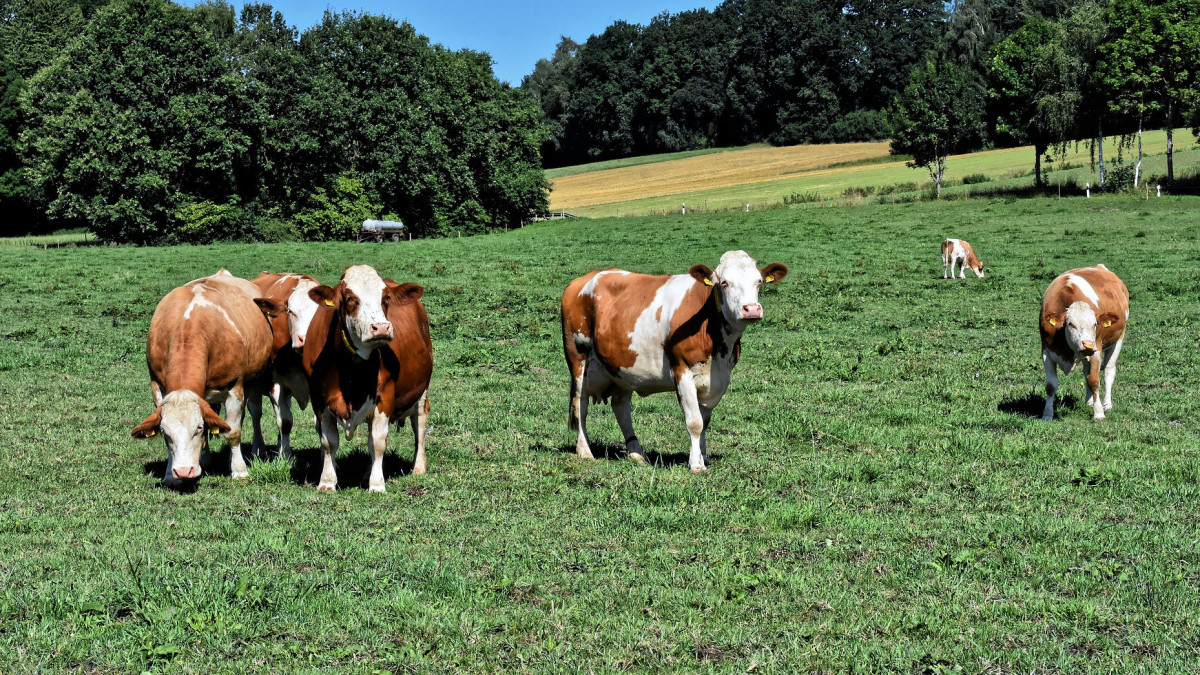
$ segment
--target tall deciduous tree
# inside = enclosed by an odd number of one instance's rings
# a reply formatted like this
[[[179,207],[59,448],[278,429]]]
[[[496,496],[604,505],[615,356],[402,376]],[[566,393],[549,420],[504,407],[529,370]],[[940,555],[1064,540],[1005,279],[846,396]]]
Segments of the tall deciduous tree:
[[[1046,71],[1047,46],[1054,40],[1058,29],[1052,22],[1040,17],[1035,17],[993,48],[988,73],[990,100],[998,134],[1019,142],[1033,145],[1035,149],[1035,186],[1043,187],[1042,159],[1050,145],[1058,138],[1053,123],[1045,116],[1048,108],[1042,105],[1051,85],[1041,79]]]
[[[970,151],[977,148],[983,143],[986,131],[983,120],[983,92],[970,75],[950,61],[930,59],[913,70],[907,86],[895,100],[889,116],[893,134],[892,154],[910,154],[913,158],[907,166],[927,168],[940,197],[947,157],[952,154]]]
[[[31,125],[21,136],[34,185],[44,192],[51,218],[84,221],[102,238],[151,243],[169,237],[178,209],[191,202],[226,203],[233,197],[235,159],[248,148],[237,82],[212,35],[194,21],[192,11],[163,0],[119,0],[101,10],[77,38],[67,44],[58,57],[31,79],[22,100]]]

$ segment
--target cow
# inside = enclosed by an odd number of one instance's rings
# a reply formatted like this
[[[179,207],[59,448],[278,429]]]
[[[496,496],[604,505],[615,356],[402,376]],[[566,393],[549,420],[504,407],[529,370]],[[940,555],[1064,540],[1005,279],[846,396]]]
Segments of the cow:
[[[318,491],[334,492],[338,484],[334,459],[339,446],[338,425],[350,440],[357,425],[367,421],[373,458],[369,481],[369,491],[386,492],[381,459],[385,453],[389,422],[410,419],[415,439],[414,474],[425,474],[427,467],[424,438],[430,407],[427,390],[432,376],[433,356],[427,315],[420,299],[424,292],[420,285],[383,279],[367,264],[348,267],[336,287],[318,286],[308,292],[318,309],[308,329],[301,360],[308,378],[314,412],[317,416],[324,461]]]
[[[613,269],[592,272],[570,282],[561,298],[564,350],[570,377],[569,429],[577,432],[576,455],[592,458],[586,431],[588,399],[598,402],[610,399],[631,460],[644,465],[646,455],[632,427],[631,396],[673,391],[677,394],[691,441],[688,467],[695,473],[706,470],[706,431],[713,411],[729,386],[731,372],[740,355],[742,335],[747,326],[764,318],[758,297],[760,285],[780,281],[788,274],[788,267],[777,262],[758,269],[752,257],[740,250],[723,253],[715,271],[702,264],[692,266],[688,274],[654,276]]]
[[[965,278],[965,269],[969,267],[980,278],[984,278],[983,264],[979,260],[970,244],[965,240],[949,238],[942,242],[943,279],[954,278],[954,265],[959,265],[960,278]]]
[[[1056,369],[1061,368],[1065,376],[1070,373],[1076,361],[1082,359],[1087,390],[1086,402],[1093,407],[1093,419],[1104,419],[1106,410],[1112,409],[1111,393],[1129,314],[1129,295],[1125,284],[1102,263],[1092,267],[1071,270],[1057,277],[1045,292],[1039,317],[1043,364],[1045,371],[1046,401],[1042,419],[1049,422],[1054,416],[1054,402],[1059,383]],[[1105,373],[1105,395],[1102,403],[1099,393],[1100,369]]]
[[[264,271],[252,281],[262,296],[286,307],[284,318],[286,325],[280,334],[277,326],[277,338],[282,334],[286,339],[282,342],[277,339],[268,395],[274,409],[278,432],[278,456],[289,460],[293,455],[290,443],[290,434],[293,423],[291,401],[294,397],[302,410],[307,407],[309,399],[308,381],[300,360],[300,354],[306,338],[307,329],[318,307],[307,293],[320,284],[314,277],[301,274],[275,274]],[[252,397],[247,403],[254,431],[253,455],[258,457],[262,453],[260,420],[262,406],[260,397]]]
[[[173,290],[160,301],[151,320],[146,352],[155,411],[131,431],[134,438],[147,438],[163,433],[169,454],[163,482],[169,485],[184,480],[195,480],[201,475],[200,458],[210,435],[223,434],[231,449],[231,475],[234,480],[249,477],[240,447],[245,398],[258,396],[257,390],[269,370],[276,340],[276,322],[286,308],[260,295],[255,285],[221,270],[218,274],[195,280]],[[224,418],[215,409],[224,404]]]

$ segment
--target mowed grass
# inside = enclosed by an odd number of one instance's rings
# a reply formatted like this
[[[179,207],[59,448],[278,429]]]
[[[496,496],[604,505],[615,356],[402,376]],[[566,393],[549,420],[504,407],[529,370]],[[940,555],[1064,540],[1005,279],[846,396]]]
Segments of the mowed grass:
[[[748,672],[1193,672],[1200,659],[1200,447],[1195,326],[1200,322],[1200,230],[1194,199],[974,201],[568,222],[479,237],[394,244],[265,245],[1,251],[0,425],[8,445],[0,457],[0,671],[173,672]],[[248,483],[230,484],[227,453],[217,451],[192,494],[157,488],[165,454],[161,441],[134,442],[128,430],[150,412],[143,343],[154,304],[172,287],[223,266],[248,277],[265,268],[308,272],[331,283],[347,263],[372,263],[387,277],[424,284],[436,355],[427,476],[408,476],[409,432],[392,433],[386,496],[365,491],[364,432],[342,446],[339,493],[316,494],[319,458],[307,411],[297,413],[296,465],[256,460]],[[593,461],[573,457],[558,322],[558,296],[570,279],[598,266],[677,274],[735,248],[791,266],[790,276],[762,296],[767,318],[745,335],[741,361],[709,431],[710,471],[694,477],[686,469],[687,436],[673,396],[635,400],[634,423],[656,466],[639,468],[625,460],[609,406],[592,406]],[[1104,261],[1128,283],[1133,312],[1108,419],[1095,422],[1083,404],[1080,373],[1064,378],[1061,420],[1040,422],[1042,379],[1036,321],[1041,292],[1058,272]],[[990,271],[985,280],[942,281],[938,245],[946,235],[971,240]]]
[[[878,194],[912,191],[912,185],[930,185],[928,170],[908,168],[903,160],[887,162],[888,143],[854,144],[858,151],[843,151],[841,145],[818,145],[731,151],[717,155],[657,163],[629,169],[603,170],[552,180],[551,209],[588,217],[627,216],[679,212],[682,202],[694,210],[742,209],[748,202],[752,209],[773,208],[796,195],[836,200],[848,189],[871,188]],[[947,159],[944,192],[963,193],[962,177],[983,174],[990,184],[967,187],[974,192],[986,187],[1029,187],[1035,156],[1031,146],[978,152]],[[1098,176],[1091,169],[1091,155],[1084,143],[1070,148],[1062,163],[1047,165],[1051,185],[1073,180],[1081,187],[1087,182],[1097,184]],[[1144,134],[1143,176],[1166,175],[1166,134],[1162,130]],[[1176,171],[1182,173],[1200,167],[1200,153],[1189,130],[1181,129],[1175,131]],[[750,152],[776,153],[781,165],[754,159]],[[1117,155],[1116,137],[1107,141],[1104,155],[1110,164]],[[1121,151],[1126,164],[1136,160],[1136,148]]]

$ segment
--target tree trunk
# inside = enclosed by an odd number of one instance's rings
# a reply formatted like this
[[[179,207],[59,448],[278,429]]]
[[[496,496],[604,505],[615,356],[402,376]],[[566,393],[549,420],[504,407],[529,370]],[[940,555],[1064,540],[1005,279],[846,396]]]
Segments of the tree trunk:
[[[1142,141],[1142,117],[1139,113],[1139,125],[1137,134],[1138,142],[1138,159],[1135,168],[1134,182],[1133,185],[1135,188],[1139,186],[1140,172],[1140,168],[1142,161],[1143,154]]]
[[[1167,123],[1167,127],[1166,131],[1167,137],[1167,179],[1168,185],[1173,184],[1174,180],[1173,163],[1173,130],[1172,107],[1171,97],[1167,97],[1167,113],[1166,117]]]
[[[939,156],[935,161],[936,169],[936,176],[935,181],[936,185],[937,197],[940,201],[944,171],[945,159]]]
[[[1098,145],[1099,171],[1099,186],[1100,190],[1104,190],[1105,180],[1105,169],[1103,153],[1103,149],[1104,139],[1101,125],[1098,121],[1098,137],[1097,135]]]
[[[1035,144],[1035,151],[1036,155],[1035,160],[1035,188],[1040,188],[1044,187],[1042,172],[1042,155],[1044,154],[1046,146],[1041,144]]]

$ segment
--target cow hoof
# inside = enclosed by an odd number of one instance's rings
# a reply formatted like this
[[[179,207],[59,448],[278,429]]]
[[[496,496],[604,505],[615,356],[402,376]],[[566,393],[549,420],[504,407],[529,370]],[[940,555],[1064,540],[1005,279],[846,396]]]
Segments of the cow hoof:
[[[369,492],[382,493],[386,493],[386,489],[384,485],[370,485],[369,488]]]
[[[1112,410],[1112,406],[1111,402],[1109,403],[1105,403],[1102,408],[1106,411]]]
[[[1102,411],[1100,412],[1096,412],[1094,415],[1093,419],[1098,420],[1106,419],[1105,418],[1105,416]]]
[[[1053,414],[1047,415],[1044,414],[1041,418],[1042,422],[1043,421],[1049,422],[1054,420]]]
[[[577,449],[577,456],[581,458],[588,459],[594,459],[594,457],[590,450],[591,449]]]
[[[646,466],[648,462],[644,454],[640,453],[629,453],[628,456],[629,460],[635,464],[641,466]]]
[[[427,467],[424,465],[418,465],[413,467],[412,475],[424,475],[427,471]]]
[[[231,479],[235,481],[242,480],[249,480],[249,476],[248,472],[242,471],[244,472],[240,472],[231,474]]]
[[[322,484],[317,487],[318,492],[327,493],[332,493],[336,492],[336,486],[328,484]]]
[[[703,465],[698,466],[694,466],[690,467],[690,471],[694,474],[699,474],[706,471],[707,467]]]

